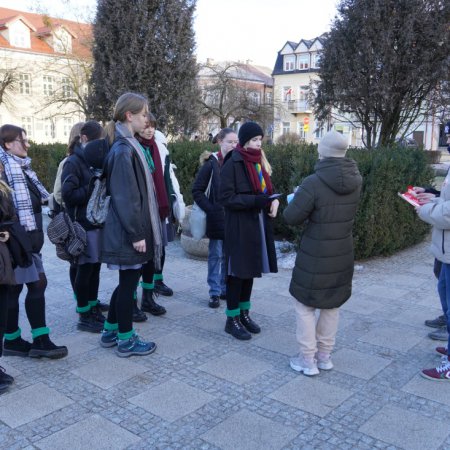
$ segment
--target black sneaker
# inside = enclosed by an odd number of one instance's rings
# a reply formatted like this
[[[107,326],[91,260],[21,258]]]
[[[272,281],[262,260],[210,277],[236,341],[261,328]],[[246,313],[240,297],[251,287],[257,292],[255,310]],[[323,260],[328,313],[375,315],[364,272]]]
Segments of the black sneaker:
[[[446,327],[447,324],[446,319],[444,315],[443,315],[431,320],[425,320],[425,325],[432,328],[437,328]]]
[[[46,357],[52,359],[58,359],[67,356],[68,350],[66,346],[58,346],[53,343],[49,337],[47,333],[34,339],[29,354],[30,357],[38,358],[42,357]]]
[[[97,320],[96,316],[90,312],[85,313],[81,313],[77,325],[77,330],[95,333],[100,333],[103,329],[103,323]]]
[[[13,340],[9,340],[5,339],[3,347],[3,356],[13,356],[28,357],[32,344],[24,339],[20,336]]]
[[[0,367],[0,384],[11,384],[14,382],[14,378],[10,375],[6,373],[5,369],[1,366]]]
[[[101,312],[105,312],[109,311],[109,304],[107,303],[105,303],[98,301],[97,305],[99,308]]]
[[[166,285],[164,283],[162,280],[157,280],[159,281],[155,281],[154,285],[154,289],[157,294],[165,296],[173,296],[173,290]]]
[[[218,308],[220,305],[220,300],[219,296],[211,296],[209,301],[208,306],[211,308]]]

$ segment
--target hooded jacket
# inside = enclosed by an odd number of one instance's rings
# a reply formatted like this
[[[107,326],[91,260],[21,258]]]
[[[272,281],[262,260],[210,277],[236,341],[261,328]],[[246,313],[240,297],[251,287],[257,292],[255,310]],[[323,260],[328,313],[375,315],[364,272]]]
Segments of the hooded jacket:
[[[324,309],[340,307],[351,295],[351,289],[354,266],[354,258],[352,229],[359,201],[362,181],[356,162],[348,158],[337,158],[333,157],[319,160],[315,167],[315,173],[305,178],[292,200],[283,213],[286,222],[291,225],[306,224],[297,255],[289,292],[299,301],[307,306]]]

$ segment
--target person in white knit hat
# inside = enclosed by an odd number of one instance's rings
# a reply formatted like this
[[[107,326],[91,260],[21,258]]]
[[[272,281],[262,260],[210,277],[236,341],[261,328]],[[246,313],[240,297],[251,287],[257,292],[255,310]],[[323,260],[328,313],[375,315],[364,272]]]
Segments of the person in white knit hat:
[[[345,157],[348,146],[347,139],[341,134],[335,131],[329,131],[318,144],[319,160],[315,167],[315,173],[305,178],[297,190],[293,199],[284,211],[284,218],[289,225],[297,225],[306,224],[299,247],[290,285],[290,293],[294,297],[297,322],[297,339],[299,346],[299,356],[290,359],[290,366],[294,370],[310,376],[319,374],[319,369],[328,370],[333,368],[330,355],[333,349],[338,326],[339,308],[351,295],[354,262],[352,228],[360,196],[362,179],[355,161]],[[316,323],[316,309],[320,311]]]

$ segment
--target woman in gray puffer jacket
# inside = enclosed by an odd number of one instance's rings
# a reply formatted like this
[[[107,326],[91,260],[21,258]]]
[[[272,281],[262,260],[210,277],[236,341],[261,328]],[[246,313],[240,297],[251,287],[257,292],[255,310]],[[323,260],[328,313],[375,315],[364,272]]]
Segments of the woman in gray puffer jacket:
[[[299,356],[291,359],[290,364],[293,369],[308,375],[317,375],[320,369],[329,370],[333,367],[330,357],[335,341],[338,324],[338,309],[351,295],[354,259],[352,229],[360,196],[362,179],[355,161],[345,157],[348,145],[347,140],[343,135],[335,131],[329,131],[320,142],[318,148],[320,159],[315,167],[315,173],[306,178],[297,190],[293,199],[284,211],[284,218],[289,225],[299,225],[306,222],[306,227],[301,240],[290,285],[290,292],[296,299],[295,305],[297,320],[297,338],[300,349]],[[315,308],[320,310],[319,318],[316,325]]]

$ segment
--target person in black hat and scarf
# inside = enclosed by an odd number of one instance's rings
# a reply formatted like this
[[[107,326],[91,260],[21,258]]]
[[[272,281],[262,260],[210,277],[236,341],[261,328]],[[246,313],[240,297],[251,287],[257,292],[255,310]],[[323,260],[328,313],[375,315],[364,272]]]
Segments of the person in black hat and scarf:
[[[227,302],[225,331],[241,341],[251,339],[251,333],[260,333],[260,328],[249,316],[251,292],[254,278],[261,277],[262,273],[277,272],[277,262],[273,234],[272,219],[276,217],[279,201],[270,197],[274,192],[270,177],[271,168],[261,147],[264,132],[256,122],[246,122],[238,132],[239,143],[235,149],[227,154],[221,173],[220,200],[225,210],[224,252],[227,270],[227,289],[226,296]]]

